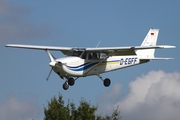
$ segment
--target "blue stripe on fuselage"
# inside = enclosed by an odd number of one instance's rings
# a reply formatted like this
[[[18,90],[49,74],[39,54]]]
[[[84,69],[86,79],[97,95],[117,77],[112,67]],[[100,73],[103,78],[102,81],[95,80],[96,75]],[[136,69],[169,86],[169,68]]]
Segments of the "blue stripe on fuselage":
[[[75,71],[82,71],[88,69],[93,66],[99,63],[100,62],[95,62],[93,63],[86,63],[78,66],[70,67],[72,66],[67,66],[70,70]]]

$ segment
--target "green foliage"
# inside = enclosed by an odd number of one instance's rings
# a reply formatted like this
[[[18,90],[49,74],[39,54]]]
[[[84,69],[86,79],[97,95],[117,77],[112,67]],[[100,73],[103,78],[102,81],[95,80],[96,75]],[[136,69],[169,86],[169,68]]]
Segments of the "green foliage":
[[[58,99],[55,98],[57,97],[53,97],[51,100],[51,102],[48,102],[48,107],[46,107],[48,108],[44,107],[44,111],[46,118],[45,116],[45,120],[68,120],[70,117],[69,113],[69,109],[66,109],[68,108],[64,106],[64,102],[61,95],[60,94]]]
[[[122,116],[120,116],[120,112],[119,109],[118,111],[119,107],[118,105],[117,107],[114,111],[113,109],[113,112],[111,116],[106,115],[105,117],[99,116],[97,116],[96,120],[121,120]]]
[[[55,97],[55,96],[50,100],[52,101],[48,102],[48,106],[46,107],[44,107],[44,112],[45,116],[44,120],[119,120],[121,119],[120,112],[118,109],[118,106],[113,112],[112,116],[110,116],[106,115],[105,117],[99,116],[101,115],[96,115],[95,113],[97,110],[97,106],[94,106],[87,102],[86,100],[82,99],[81,98],[80,104],[78,108],[76,108],[74,103],[69,101],[68,102],[68,103],[65,107],[63,98],[61,94],[60,93],[58,98]]]
[[[97,109],[97,107],[89,105],[91,104],[85,101],[86,100],[81,100],[80,103],[80,105],[77,110],[77,116],[76,114],[77,120],[85,120],[86,119],[91,120],[95,120],[95,112]]]
[[[119,104],[115,110],[113,110],[113,113],[111,117],[111,120],[119,120],[123,117],[121,116],[120,115],[120,111],[118,110],[119,108]]]

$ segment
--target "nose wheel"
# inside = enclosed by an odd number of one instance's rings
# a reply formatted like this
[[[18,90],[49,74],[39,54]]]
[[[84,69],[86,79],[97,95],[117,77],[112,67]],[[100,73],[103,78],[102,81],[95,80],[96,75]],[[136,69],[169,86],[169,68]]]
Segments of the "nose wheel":
[[[72,78],[69,78],[68,80],[68,84],[71,86],[73,86],[75,82],[76,81]]]
[[[63,84],[63,89],[66,90],[69,88],[69,85],[67,81]]]
[[[66,81],[63,85],[63,89],[66,90],[70,87],[68,86],[73,86],[75,84],[75,80],[79,79],[78,78],[78,77],[75,79],[71,77],[69,79],[68,77]]]

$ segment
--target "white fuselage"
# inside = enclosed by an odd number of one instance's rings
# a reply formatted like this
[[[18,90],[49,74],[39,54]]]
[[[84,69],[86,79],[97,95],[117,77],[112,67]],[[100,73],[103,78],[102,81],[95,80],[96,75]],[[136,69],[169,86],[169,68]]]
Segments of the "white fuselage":
[[[81,57],[76,57],[72,56],[61,58],[55,60],[55,61],[63,64],[56,66],[54,66],[53,69],[56,73],[59,73],[61,77],[80,77],[94,75],[100,74],[102,73],[111,71],[127,67],[135,65],[140,64],[140,60],[139,60],[138,56],[134,55],[132,56],[114,56],[110,57],[107,59],[106,60],[98,59],[89,60],[80,58]]]

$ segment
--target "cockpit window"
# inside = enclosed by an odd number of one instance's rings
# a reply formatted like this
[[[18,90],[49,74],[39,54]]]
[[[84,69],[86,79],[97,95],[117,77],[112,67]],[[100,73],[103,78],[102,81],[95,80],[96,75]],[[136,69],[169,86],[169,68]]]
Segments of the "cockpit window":
[[[71,56],[75,56],[80,57],[83,52],[84,51],[73,51]]]
[[[72,51],[71,49],[67,55],[68,56],[73,56],[80,57],[84,59],[86,58],[86,54],[85,49],[72,49]]]

